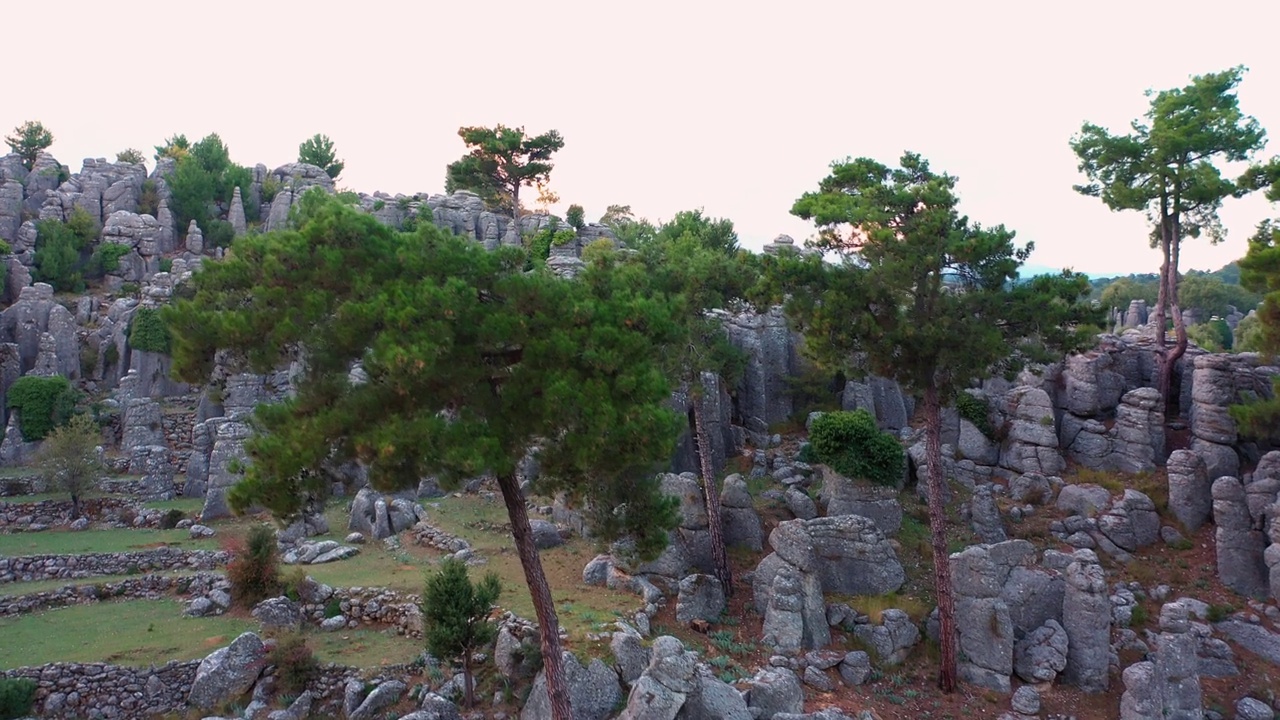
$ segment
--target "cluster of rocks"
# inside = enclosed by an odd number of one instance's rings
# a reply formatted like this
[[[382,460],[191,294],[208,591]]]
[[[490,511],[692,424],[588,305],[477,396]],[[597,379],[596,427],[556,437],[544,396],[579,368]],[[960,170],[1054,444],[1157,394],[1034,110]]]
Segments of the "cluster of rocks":
[[[16,503],[0,503],[0,528],[16,531],[38,531],[54,527],[71,525],[72,506],[70,500],[44,500],[39,502]],[[129,501],[121,498],[88,498],[81,502],[81,513],[87,525],[92,522],[119,527],[132,526],[132,522],[140,515],[141,508]],[[125,523],[125,518],[131,515],[133,519]]]
[[[1211,491],[1218,576],[1224,585],[1246,596],[1280,598],[1280,451],[1272,451],[1261,459],[1254,472],[1241,479],[1229,476],[1220,477],[1213,482]]]
[[[1272,379],[1280,369],[1264,364],[1260,356],[1251,352],[1237,355],[1225,354],[1202,355],[1194,357],[1190,383],[1189,424],[1192,436],[1190,448],[1204,459],[1209,477],[1239,476],[1243,455],[1250,460],[1257,460],[1256,447],[1241,443],[1235,422],[1229,414],[1229,407],[1250,397],[1271,397]]]
[[[371,488],[366,487],[361,489],[352,500],[350,510],[349,530],[362,533],[368,539],[381,540],[408,530],[420,521],[427,519],[426,511],[411,497],[382,495]]]
[[[1108,490],[1095,484],[1082,483],[1064,486],[1058,495],[1057,509],[1070,514],[1062,520],[1051,523],[1050,530],[1053,535],[1072,547],[1086,549],[1097,549],[1118,560],[1128,562],[1133,558],[1131,554],[1164,538],[1171,543],[1182,537],[1172,526],[1163,529],[1154,503],[1145,493],[1126,488],[1122,496],[1113,500]]]
[[[751,577],[755,609],[764,619],[762,642],[782,652],[821,648],[831,642],[823,593],[854,595],[879,595],[897,590],[905,580],[905,573],[892,545],[871,519],[854,514],[782,521],[771,533],[769,539],[773,551],[760,562]]]
[[[200,573],[193,576],[175,576],[148,574],[113,582],[89,584],[69,584],[54,590],[18,595],[0,596],[0,615],[12,616],[72,605],[84,604],[106,600],[126,599],[153,600],[167,595],[197,593],[210,589],[223,579],[220,575],[209,573]]]
[[[150,571],[181,570],[212,570],[225,565],[230,559],[230,555],[222,551],[188,550],[164,547],[148,550],[114,553],[90,553],[75,555],[43,555],[8,557],[0,556],[0,583],[23,582],[58,579],[71,579],[110,575],[120,575]]]

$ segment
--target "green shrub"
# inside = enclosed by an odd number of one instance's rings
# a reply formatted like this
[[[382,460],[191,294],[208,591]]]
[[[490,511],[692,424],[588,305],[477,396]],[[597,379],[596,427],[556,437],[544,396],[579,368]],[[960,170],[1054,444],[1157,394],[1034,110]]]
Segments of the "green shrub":
[[[970,422],[989,439],[993,437],[993,432],[990,421],[988,405],[984,399],[975,396],[967,392],[961,392],[956,395],[955,406],[960,417]]]
[[[4,240],[0,239],[0,255],[6,255],[12,253],[12,248],[10,244]]]
[[[158,263],[159,271],[167,273],[172,271],[173,259],[169,258],[160,258]]]
[[[262,203],[271,203],[281,188],[281,184],[272,176],[268,175],[264,180],[261,186],[260,195]]]
[[[122,296],[137,296],[140,292],[140,284],[133,282],[126,282],[121,285],[120,292]]]
[[[585,212],[583,206],[576,204],[572,204],[568,209],[566,213],[566,223],[577,230],[581,230],[585,225]]]
[[[91,377],[97,365],[99,354],[97,346],[90,344],[86,344],[81,347],[80,354],[80,363],[81,375],[84,377]]]
[[[208,223],[208,227],[204,234],[204,243],[206,248],[223,248],[230,247],[235,237],[235,231],[233,226],[229,222],[221,220],[213,220]]]
[[[113,243],[104,243],[96,249],[91,257],[85,271],[86,276],[93,279],[100,278],[119,269],[120,259],[129,253],[131,248],[124,245]]]
[[[34,276],[37,281],[49,283],[56,290],[62,292],[78,292],[84,289],[83,276],[81,270],[83,241],[64,223],[53,220],[43,220],[36,223],[37,233],[34,261],[35,271]]]
[[[141,151],[134,148],[127,148],[117,153],[116,161],[121,163],[140,164],[144,163],[144,157]]]
[[[327,619],[339,616],[343,614],[341,606],[341,600],[336,597],[332,597],[326,604],[324,610],[324,617]]]
[[[133,316],[128,329],[128,344],[135,349],[165,354],[170,353],[171,339],[169,331],[162,318],[159,310],[152,308],[139,308]]]
[[[278,639],[275,647],[268,653],[267,663],[276,667],[276,676],[281,693],[296,695],[306,690],[307,686],[316,676],[319,670],[319,663],[314,656],[304,636],[298,633],[292,633]]]
[[[30,715],[38,686],[36,682],[27,678],[14,678],[0,677],[0,720],[12,720]]]
[[[231,584],[233,600],[243,608],[250,609],[264,599],[276,596],[281,588],[275,531],[268,526],[258,525],[251,529],[242,545],[232,547],[232,560],[227,564],[226,575]]]
[[[160,201],[157,183],[152,179],[148,179],[143,182],[138,203],[138,213],[152,215],[153,217],[158,216],[159,203]]]
[[[892,435],[879,430],[873,417],[863,409],[851,412],[842,411],[825,413],[814,421],[810,430],[810,440],[815,456],[838,472],[849,477],[862,478],[885,485],[895,485],[901,480],[904,464],[904,455],[901,443]]]
[[[19,378],[8,390],[7,406],[19,412],[20,429],[25,440],[30,441],[42,440],[53,429],[66,423],[72,417],[80,395],[64,376],[35,376],[30,375]]]

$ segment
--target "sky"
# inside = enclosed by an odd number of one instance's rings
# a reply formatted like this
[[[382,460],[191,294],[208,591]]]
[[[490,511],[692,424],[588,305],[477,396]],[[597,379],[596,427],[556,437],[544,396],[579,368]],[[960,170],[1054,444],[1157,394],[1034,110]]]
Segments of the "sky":
[[[867,156],[892,165],[905,149],[920,152],[936,169],[958,177],[962,212],[985,225],[1004,224],[1036,247],[1029,264],[1105,275],[1158,271],[1159,255],[1147,246],[1148,224],[1139,212],[1114,213],[1071,189],[1083,180],[1067,142],[1085,120],[1122,132],[1149,107],[1143,90],[1183,87],[1192,76],[1244,64],[1249,70],[1238,92],[1242,109],[1280,137],[1280,2],[915,2],[841,2],[733,3],[716,1],[407,3],[379,2],[168,2],[64,0],[56,5],[18,2],[4,11],[6,53],[13,71],[0,96],[0,131],[37,119],[56,135],[51,153],[75,172],[85,157],[109,157],[129,146],[146,151],[179,131],[194,140],[217,131],[240,164],[277,166],[295,160],[298,143],[317,132],[331,136],[346,167],[338,185],[363,192],[443,192],[445,166],[466,152],[456,130],[471,125],[523,126],[533,134],[556,128],[566,138],[549,185],[562,199],[558,212],[577,202],[593,220],[611,204],[629,204],[637,215],[659,221],[694,207],[734,221],[744,246],[757,249],[782,232],[802,242],[814,228],[788,212],[796,198],[816,187],[836,158]],[[1229,238],[1217,248],[1200,239],[1186,242],[1181,269],[1215,269],[1243,255],[1256,223],[1280,211],[1253,197],[1227,203],[1222,214]],[[1280,153],[1275,139],[1262,158]]]

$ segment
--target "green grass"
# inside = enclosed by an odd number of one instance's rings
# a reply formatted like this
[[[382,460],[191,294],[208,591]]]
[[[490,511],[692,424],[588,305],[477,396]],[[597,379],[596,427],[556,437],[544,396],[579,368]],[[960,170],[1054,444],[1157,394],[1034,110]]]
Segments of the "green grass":
[[[0,646],[0,670],[56,662],[105,662],[137,666],[201,658],[248,630],[257,630],[256,621],[226,615],[206,618],[189,618],[182,616],[183,605],[175,600],[99,603],[69,607],[0,621],[0,635],[6,639]],[[366,667],[409,662],[421,652],[420,641],[386,632],[359,629],[333,633],[309,633],[308,640],[320,661]]]
[[[197,513],[203,509],[204,501],[202,498],[189,498],[182,497],[169,500],[145,502],[143,506],[147,508],[163,510],[178,509],[190,515]]]
[[[219,548],[218,538],[197,540],[191,540],[187,530],[166,530],[113,528],[105,530],[92,530],[77,532],[63,530],[0,535],[0,556],[18,556],[52,554],[76,554],[122,552],[154,548],[168,545],[188,550],[200,549],[211,550]]]
[[[0,668],[7,669],[59,661],[76,662],[105,662],[141,666],[175,660],[200,658],[228,643],[239,634],[256,626],[252,621],[225,617],[207,618],[186,618],[181,615],[183,607],[179,602],[164,600],[92,604],[68,607],[35,614],[0,620],[0,635],[6,639],[0,646]]]
[[[68,500],[68,496],[64,493],[42,493],[35,494],[0,497],[0,503],[9,503],[16,504],[35,503],[52,500],[59,501],[63,501]],[[94,497],[93,495],[88,497]]]

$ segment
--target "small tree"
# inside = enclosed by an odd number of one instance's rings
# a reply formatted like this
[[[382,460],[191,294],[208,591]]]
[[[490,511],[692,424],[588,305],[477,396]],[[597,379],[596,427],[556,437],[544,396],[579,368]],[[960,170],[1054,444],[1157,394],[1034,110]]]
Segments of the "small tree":
[[[251,529],[242,545],[231,548],[232,560],[228,563],[226,573],[231,585],[233,600],[242,607],[250,609],[263,600],[276,595],[281,588],[278,560],[278,550],[275,531],[267,525],[257,525]]]
[[[492,641],[496,633],[496,625],[488,618],[502,590],[498,576],[490,571],[478,585],[469,580],[465,563],[449,556],[442,563],[439,571],[428,578],[423,596],[423,630],[428,652],[440,658],[461,657],[464,676],[465,703],[468,708],[474,705],[473,680],[471,666],[472,655]]]
[[[143,153],[139,150],[135,148],[127,148],[117,153],[117,162],[135,164],[142,164],[145,159]]]
[[[18,154],[22,159],[22,163],[27,170],[33,169],[39,151],[48,148],[54,141],[53,134],[37,121],[28,121],[13,129],[14,135],[6,136],[5,141],[14,153]]]
[[[81,499],[95,487],[102,474],[102,466],[98,458],[97,449],[101,439],[99,431],[90,416],[82,414],[74,417],[68,424],[54,430],[46,438],[37,456],[36,466],[54,489],[69,494],[72,504],[72,519],[80,518]]]
[[[336,179],[344,169],[345,163],[337,158],[333,141],[326,135],[316,134],[299,145],[298,162],[310,164],[322,168],[331,179]]]
[[[447,167],[446,191],[467,190],[475,192],[492,205],[510,207],[514,218],[518,221],[520,214],[520,189],[526,186],[545,185],[553,168],[550,158],[553,153],[563,148],[564,140],[555,129],[538,136],[527,136],[523,127],[513,128],[498,125],[494,128],[476,127],[463,127],[457,132],[469,149],[469,153]]]
[[[576,230],[581,231],[585,226],[585,209],[580,205],[572,203],[566,212],[566,223]]]

